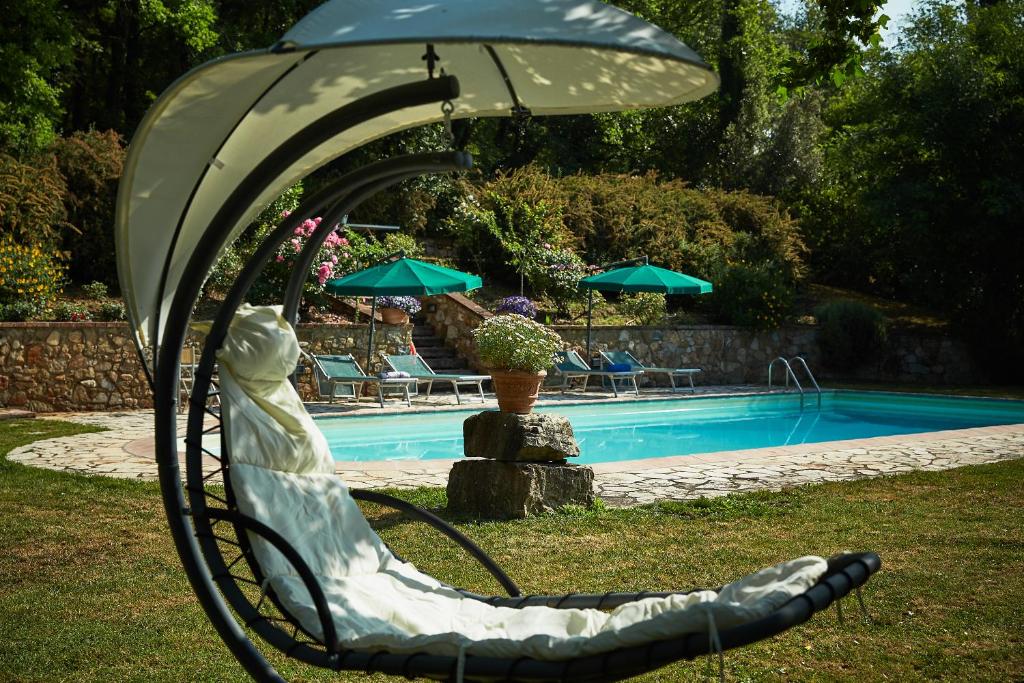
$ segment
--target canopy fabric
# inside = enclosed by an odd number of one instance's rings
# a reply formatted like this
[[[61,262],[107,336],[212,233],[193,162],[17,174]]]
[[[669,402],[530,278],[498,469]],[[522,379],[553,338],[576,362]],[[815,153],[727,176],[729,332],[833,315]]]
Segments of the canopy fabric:
[[[163,324],[187,262],[222,203],[269,153],[323,115],[385,89],[426,79],[425,44],[433,44],[439,59],[435,68],[459,79],[461,94],[454,102],[453,117],[504,116],[524,108],[536,115],[615,111],[681,104],[708,94],[718,86],[718,78],[694,51],[667,33],[623,11],[591,0],[458,0],[413,4],[400,0],[331,0],[313,11],[290,30],[276,47],[216,59],[191,71],[169,87],[150,109],[132,139],[119,190],[115,227],[120,281],[137,345],[158,347]],[[381,136],[443,119],[439,105],[423,105],[376,117],[335,136],[279,172],[236,225],[214,227],[233,238],[268,204],[287,187],[346,152]]]
[[[658,292],[668,294],[703,294],[712,292],[712,283],[694,277],[648,264],[637,266],[620,268],[584,278],[580,282],[580,287],[593,290],[620,292]]]
[[[380,264],[325,283],[326,291],[339,296],[427,296],[452,292],[468,291],[482,286],[482,279],[478,276],[405,257],[396,260]]]

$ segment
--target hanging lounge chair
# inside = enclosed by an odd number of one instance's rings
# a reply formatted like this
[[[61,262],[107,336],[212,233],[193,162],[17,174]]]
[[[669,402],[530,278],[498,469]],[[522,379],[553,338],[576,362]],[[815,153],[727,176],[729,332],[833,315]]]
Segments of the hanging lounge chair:
[[[350,491],[335,474],[329,448],[287,379],[299,354],[297,340],[277,307],[241,307],[217,356],[220,365],[225,456],[231,458],[226,483],[234,508],[216,515],[249,533],[240,535],[239,556],[246,559],[261,590],[260,603],[272,602],[285,620],[309,638],[304,647],[322,648],[328,664],[337,668],[374,669],[460,680],[615,680],[675,660],[728,649],[766,637],[804,620],[864,583],[880,562],[873,553],[849,554],[831,558],[803,557],[765,569],[715,591],[549,596],[524,596],[494,562],[457,531],[429,513],[380,493]],[[371,528],[357,506],[356,499],[394,507],[426,521],[467,549],[509,590],[510,597],[481,596],[443,584],[392,553]]]
[[[143,118],[128,150],[115,216],[119,276],[136,348],[153,392],[155,452],[169,530],[191,586],[212,625],[244,669],[258,681],[283,681],[256,643],[262,642],[290,657],[325,669],[464,680],[619,680],[682,659],[752,643],[796,625],[866,582],[879,563],[870,552],[787,566],[811,585],[749,622],[703,620],[686,634],[669,629],[609,646],[597,634],[581,635],[579,654],[537,648],[537,641],[513,638],[501,652],[486,653],[475,635],[448,628],[458,645],[404,637],[394,646],[373,640],[407,616],[402,602],[393,602],[384,624],[359,611],[371,628],[352,634],[336,621],[340,586],[379,559],[374,576],[397,577],[470,607],[561,610],[634,608],[668,593],[611,593],[600,595],[524,596],[495,563],[460,533],[431,514],[383,494],[347,490],[335,476],[304,414],[282,408],[294,398],[278,379],[285,366],[247,363],[232,352],[236,383],[227,392],[234,407],[221,413],[209,405],[218,393],[212,381],[217,354],[239,307],[261,271],[305,219],[322,215],[323,221],[297,254],[283,299],[283,319],[294,325],[305,281],[329,232],[367,197],[418,175],[468,170],[471,156],[454,150],[401,156],[361,166],[316,188],[262,240],[226,295],[206,338],[189,397],[184,459],[179,458],[178,373],[189,322],[204,283],[220,255],[258,213],[291,184],[369,141],[421,125],[480,116],[563,115],[681,105],[715,91],[719,79],[701,57],[666,32],[614,7],[570,0],[504,0],[427,3],[409,20],[408,2],[328,0],[267,49],[217,58],[172,83]],[[434,527],[479,560],[510,595],[485,598],[435,584],[380,546],[355,513],[353,499],[388,505]],[[278,519],[274,502],[302,494],[326,516]],[[353,554],[345,546],[348,527],[368,543]],[[220,431],[224,443],[216,454],[205,448],[203,436]],[[300,487],[290,495],[278,485],[285,480]]]

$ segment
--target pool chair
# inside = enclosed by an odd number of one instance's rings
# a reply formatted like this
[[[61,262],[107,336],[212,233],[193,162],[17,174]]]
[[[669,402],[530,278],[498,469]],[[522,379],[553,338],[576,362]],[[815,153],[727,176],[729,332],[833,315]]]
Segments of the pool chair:
[[[425,398],[429,399],[434,382],[449,382],[459,405],[461,403],[461,395],[458,386],[471,385],[476,387],[480,397],[481,403],[485,401],[483,382],[490,379],[490,375],[474,375],[440,374],[433,371],[422,357],[417,354],[406,354],[402,355],[384,355],[385,362],[395,371],[406,372],[419,383],[427,384]]]
[[[470,539],[433,514],[383,493],[350,490],[337,475],[327,442],[313,422],[287,377],[299,352],[293,331],[274,310],[242,305],[218,354],[222,362],[224,498],[207,493],[208,504],[192,510],[197,522],[197,539],[213,562],[213,577],[247,627],[294,658],[328,668],[457,681],[612,681],[643,673],[678,660],[722,652],[768,638],[804,621],[860,587],[881,565],[874,553],[847,553],[827,559],[810,555],[783,562],[713,590],[551,595],[523,595],[514,581]],[[476,558],[507,592],[508,596],[486,596],[444,584],[393,553],[366,521],[357,500],[394,509],[432,527]],[[270,671],[262,679],[279,681]]]
[[[619,388],[616,383],[631,383],[635,394],[639,395],[637,377],[643,374],[643,370],[610,371],[590,368],[575,350],[555,352],[555,368],[562,381],[560,387],[563,393],[569,389],[573,380],[582,379],[581,391],[585,393],[590,377],[598,377],[603,380],[607,379],[615,396],[619,397]]]
[[[403,395],[407,406],[411,406],[410,386],[414,391],[417,380],[410,378],[384,378],[365,375],[362,369],[352,355],[315,355],[300,351],[309,361],[313,369],[313,375],[321,398],[327,397],[332,404],[336,398],[354,398],[358,404],[362,394],[363,386],[368,383],[376,385],[380,406],[384,407],[385,389],[399,389]]]
[[[642,370],[645,375],[664,374],[668,377],[673,392],[686,391],[685,387],[676,387],[676,379],[685,377],[689,382],[689,389],[691,393],[695,392],[693,377],[703,370],[696,368],[683,368],[653,367],[647,366],[642,363],[628,351],[617,351],[612,350],[600,352],[603,359],[610,365],[627,365],[636,370]]]

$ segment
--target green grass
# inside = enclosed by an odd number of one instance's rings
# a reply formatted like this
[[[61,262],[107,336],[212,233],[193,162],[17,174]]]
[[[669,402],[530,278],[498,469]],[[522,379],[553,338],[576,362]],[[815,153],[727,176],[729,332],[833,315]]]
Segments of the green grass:
[[[716,585],[775,562],[803,554],[872,548],[882,556],[884,567],[864,591],[876,623],[839,625],[832,611],[775,639],[725,655],[730,681],[847,680],[1021,680],[1024,675],[1024,486],[1024,459],[999,464],[685,503],[667,503],[629,510],[577,509],[517,522],[458,523],[500,562],[527,592],[552,592],[679,588]],[[156,485],[61,474],[0,460],[0,681],[245,681],[245,676],[209,626],[185,580],[169,538]],[[428,529],[371,507],[368,512],[394,549],[442,579],[482,591],[497,591],[497,584],[467,558]],[[27,420],[0,423],[0,453],[25,442],[85,430],[65,423]],[[706,663],[682,663],[640,679],[665,682],[700,678]],[[301,681],[340,678],[271,656],[285,677]],[[407,496],[436,509],[444,505],[443,491],[422,489]],[[353,674],[341,680],[365,680]]]

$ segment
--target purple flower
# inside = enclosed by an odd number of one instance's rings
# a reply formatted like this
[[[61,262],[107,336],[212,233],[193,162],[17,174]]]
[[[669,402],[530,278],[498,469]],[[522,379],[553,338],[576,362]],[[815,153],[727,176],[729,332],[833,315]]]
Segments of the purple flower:
[[[523,296],[512,296],[501,299],[496,306],[496,312],[499,314],[516,314],[531,319],[535,318],[537,311],[536,305],[528,298]]]
[[[377,303],[378,307],[385,308],[395,308],[403,311],[410,315],[413,315],[421,310],[421,306],[419,302],[415,297],[409,296],[383,296],[378,298]]]

